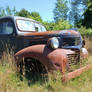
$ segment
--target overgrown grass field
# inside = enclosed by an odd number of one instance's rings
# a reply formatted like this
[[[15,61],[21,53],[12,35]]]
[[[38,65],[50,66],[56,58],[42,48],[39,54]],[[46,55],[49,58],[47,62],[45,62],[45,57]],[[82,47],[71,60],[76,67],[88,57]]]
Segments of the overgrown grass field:
[[[16,68],[13,62],[12,55],[8,53],[4,53],[2,59],[0,61],[0,92],[92,92],[92,69],[91,69],[87,71],[81,75],[75,78],[68,81],[69,82],[62,83],[61,78],[61,74],[58,72],[57,72],[54,74],[50,74],[48,75],[48,79],[46,78],[38,78],[38,80],[37,81],[27,80],[23,75],[21,80],[21,76],[16,72]],[[88,60],[85,61],[88,63],[92,63],[92,37],[87,35],[85,36],[88,36],[84,39],[86,39],[86,48],[87,48],[89,52],[89,56]],[[91,33],[90,35],[92,35]]]

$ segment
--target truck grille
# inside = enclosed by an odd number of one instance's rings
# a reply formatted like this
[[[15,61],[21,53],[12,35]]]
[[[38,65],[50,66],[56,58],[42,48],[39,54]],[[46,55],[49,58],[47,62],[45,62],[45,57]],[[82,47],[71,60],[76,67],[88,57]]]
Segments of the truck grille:
[[[63,40],[63,46],[76,46],[80,44],[80,37],[64,37]]]
[[[70,54],[66,55],[68,56],[68,62],[69,66],[74,65],[76,65],[80,60],[80,50],[76,49],[71,49],[76,52],[74,53],[76,54]]]

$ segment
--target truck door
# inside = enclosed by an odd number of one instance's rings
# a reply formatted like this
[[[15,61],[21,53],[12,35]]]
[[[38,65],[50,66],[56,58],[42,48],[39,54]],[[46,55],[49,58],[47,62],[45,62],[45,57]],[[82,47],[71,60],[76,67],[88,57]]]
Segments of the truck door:
[[[15,38],[13,35],[14,33],[14,29],[12,21],[9,19],[2,19],[4,20],[0,20],[0,53],[1,53],[7,49],[10,49],[8,50],[13,49],[13,46],[15,46],[15,42],[14,44],[15,40],[14,42]]]

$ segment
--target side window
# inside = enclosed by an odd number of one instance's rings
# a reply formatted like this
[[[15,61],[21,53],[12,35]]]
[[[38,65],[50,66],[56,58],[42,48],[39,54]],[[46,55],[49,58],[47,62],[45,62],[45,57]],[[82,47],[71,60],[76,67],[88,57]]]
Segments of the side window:
[[[46,28],[42,25],[41,26],[42,32],[46,32]]]
[[[41,32],[41,28],[40,24],[36,23],[35,24],[35,29],[37,32]]]
[[[3,21],[1,22],[0,23],[0,34],[12,34],[13,30],[13,26],[11,21]]]

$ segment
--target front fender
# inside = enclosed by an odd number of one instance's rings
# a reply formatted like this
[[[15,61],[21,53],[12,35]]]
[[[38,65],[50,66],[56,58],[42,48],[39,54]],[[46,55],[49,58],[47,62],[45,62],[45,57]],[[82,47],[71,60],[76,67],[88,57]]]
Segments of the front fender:
[[[35,46],[31,46],[23,49],[18,52],[14,55],[15,59],[15,60],[17,63],[18,65],[19,61],[20,63],[22,59],[28,57],[34,58],[40,61],[46,68],[47,69],[49,70],[47,71],[54,70],[59,70],[63,73],[64,73],[67,65],[67,59],[68,61],[67,56],[67,54],[73,54],[74,52],[70,50],[60,49],[53,50],[49,49],[46,45],[33,45]]]

